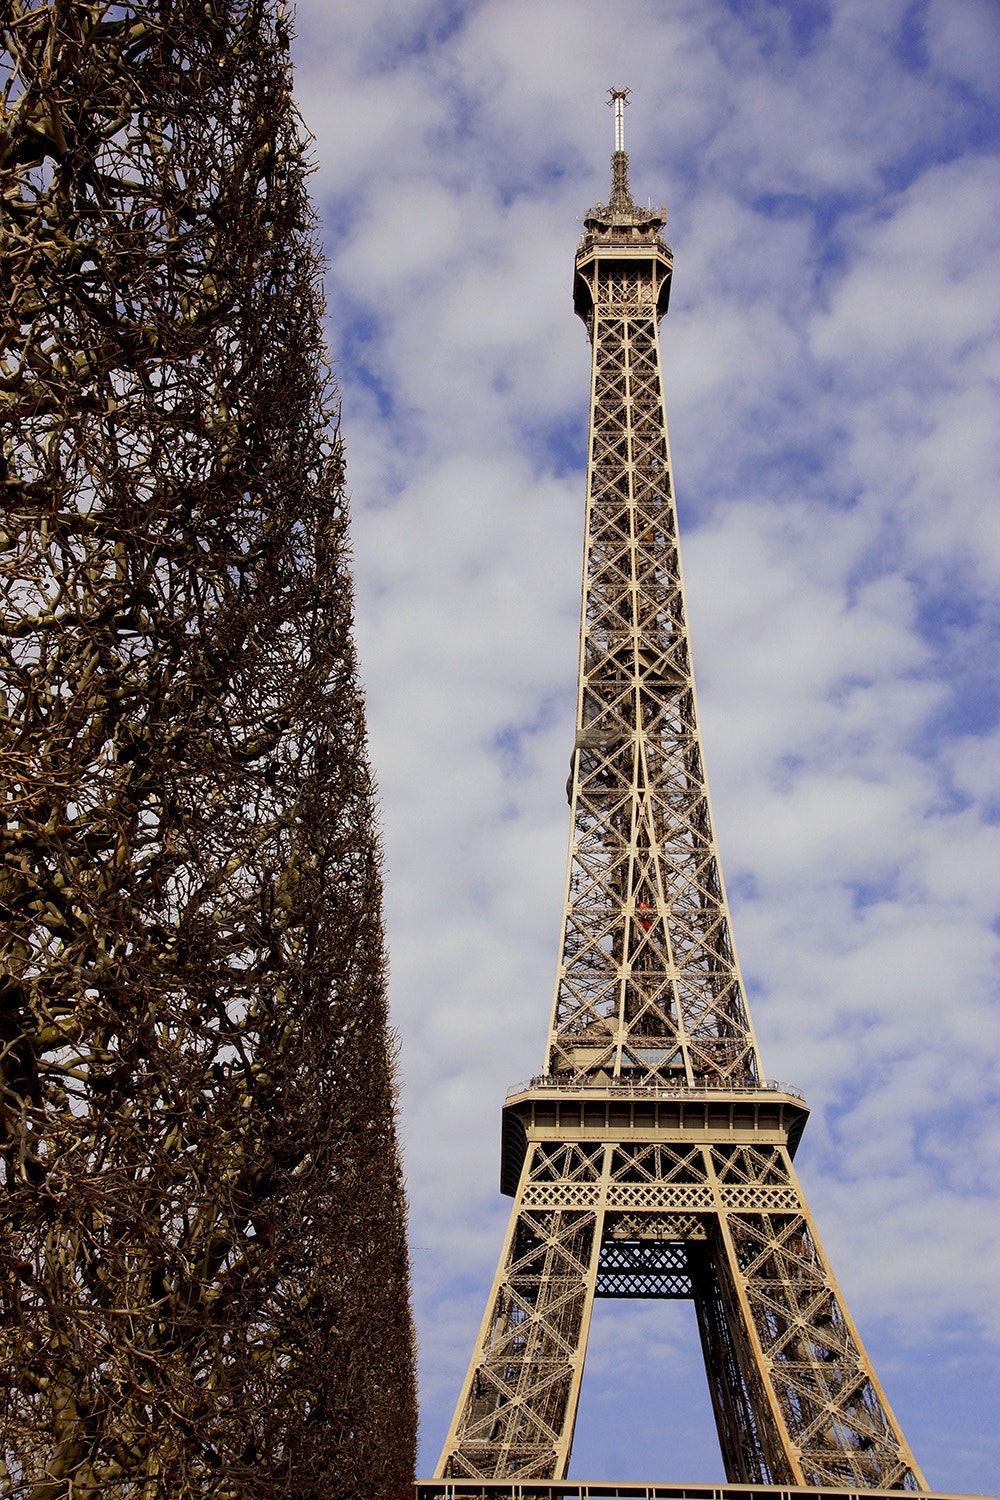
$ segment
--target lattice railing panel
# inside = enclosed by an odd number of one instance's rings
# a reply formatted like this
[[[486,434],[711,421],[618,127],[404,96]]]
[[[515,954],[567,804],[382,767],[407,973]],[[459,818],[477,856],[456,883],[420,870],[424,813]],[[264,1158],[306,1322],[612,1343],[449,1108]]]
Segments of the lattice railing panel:
[[[711,1154],[713,1168],[720,1182],[735,1183],[787,1184],[791,1178],[785,1148],[777,1146],[741,1145],[735,1146],[713,1146]]]
[[[544,1182],[559,1181],[566,1185],[573,1183],[589,1183],[597,1181],[600,1177],[603,1148],[599,1146],[584,1146],[574,1143],[540,1144],[535,1150],[528,1176],[530,1182]]]
[[[595,1296],[611,1298],[691,1298],[692,1285],[687,1248],[684,1244],[639,1237],[632,1239],[605,1239],[599,1260]]]
[[[707,1169],[702,1148],[698,1146],[686,1146],[662,1142],[618,1145],[613,1149],[610,1178],[613,1183],[667,1182],[680,1184],[703,1183],[707,1181]]]

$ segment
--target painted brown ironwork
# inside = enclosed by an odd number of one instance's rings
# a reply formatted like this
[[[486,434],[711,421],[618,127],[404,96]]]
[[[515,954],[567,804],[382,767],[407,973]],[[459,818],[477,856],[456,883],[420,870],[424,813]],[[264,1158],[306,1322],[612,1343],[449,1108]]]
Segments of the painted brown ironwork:
[[[576,258],[575,304],[592,344],[592,377],[577,727],[569,788],[572,820],[561,956],[544,1074],[510,1095],[505,1110],[502,1184],[516,1200],[497,1275],[438,1472],[441,1480],[566,1479],[593,1301],[596,1296],[693,1297],[728,1481],[867,1491],[926,1488],[844,1304],[791,1164],[808,1112],[798,1093],[764,1079],[733,941],[704,771],[687,629],[657,327],[667,307],[674,258],[661,233],[666,213],[636,208],[629,192],[620,121],[627,90],[613,90],[617,121],[611,204],[590,210]]]

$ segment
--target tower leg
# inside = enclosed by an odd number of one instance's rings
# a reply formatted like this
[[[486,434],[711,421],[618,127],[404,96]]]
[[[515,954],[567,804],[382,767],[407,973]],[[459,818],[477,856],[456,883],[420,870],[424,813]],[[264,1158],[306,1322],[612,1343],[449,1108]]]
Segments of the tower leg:
[[[726,1154],[712,1151],[719,1194],[728,1209],[719,1215],[720,1245],[716,1266],[735,1353],[755,1417],[754,1446],[771,1470],[771,1482],[835,1488],[921,1490],[926,1485],[882,1390],[829,1265],[786,1151],[777,1152],[765,1172],[770,1181],[751,1182],[755,1162],[763,1167],[767,1153],[746,1151]],[[728,1477],[743,1478],[739,1457],[726,1453]]]
[[[693,1296],[710,1392],[727,1479],[732,1483],[773,1483],[779,1478],[787,1482],[791,1472],[781,1448],[773,1442],[772,1424],[760,1420],[759,1413],[766,1408],[766,1398],[754,1353],[749,1344],[725,1268],[725,1247],[717,1228],[708,1243],[689,1243],[688,1252]]]
[[[508,1232],[479,1337],[437,1471],[441,1478],[566,1478],[594,1297],[602,1235],[606,1151],[603,1147],[540,1143],[529,1148],[512,1212]]]

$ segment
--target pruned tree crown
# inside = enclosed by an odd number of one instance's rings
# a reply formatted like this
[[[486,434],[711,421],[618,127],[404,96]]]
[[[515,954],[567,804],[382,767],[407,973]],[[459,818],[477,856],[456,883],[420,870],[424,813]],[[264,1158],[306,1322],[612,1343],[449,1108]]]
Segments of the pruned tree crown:
[[[320,280],[301,127],[291,102],[285,14],[265,0],[10,0],[0,27],[0,256],[5,319],[0,337],[0,738],[4,794],[0,832],[0,1121],[3,1175],[0,1262],[4,1492],[16,1497],[357,1496],[400,1500],[412,1475],[414,1402],[406,1252],[386,1014],[379,856],[353,647],[346,504],[335,392],[324,364]]]

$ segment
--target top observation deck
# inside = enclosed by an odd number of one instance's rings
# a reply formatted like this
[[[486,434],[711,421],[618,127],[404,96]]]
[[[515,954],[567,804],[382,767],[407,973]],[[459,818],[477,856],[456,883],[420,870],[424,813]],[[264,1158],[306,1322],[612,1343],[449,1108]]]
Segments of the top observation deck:
[[[653,288],[657,320],[667,312],[673,261],[673,249],[660,233],[667,220],[666,206],[641,208],[633,202],[628,175],[628,157],[624,149],[622,116],[629,90],[617,89],[611,92],[616,114],[616,149],[612,156],[612,190],[608,204],[596,203],[585,216],[585,228],[576,253],[574,288],[575,311],[589,326],[598,297],[598,280],[614,274],[615,267],[629,266],[640,274],[645,270]]]

